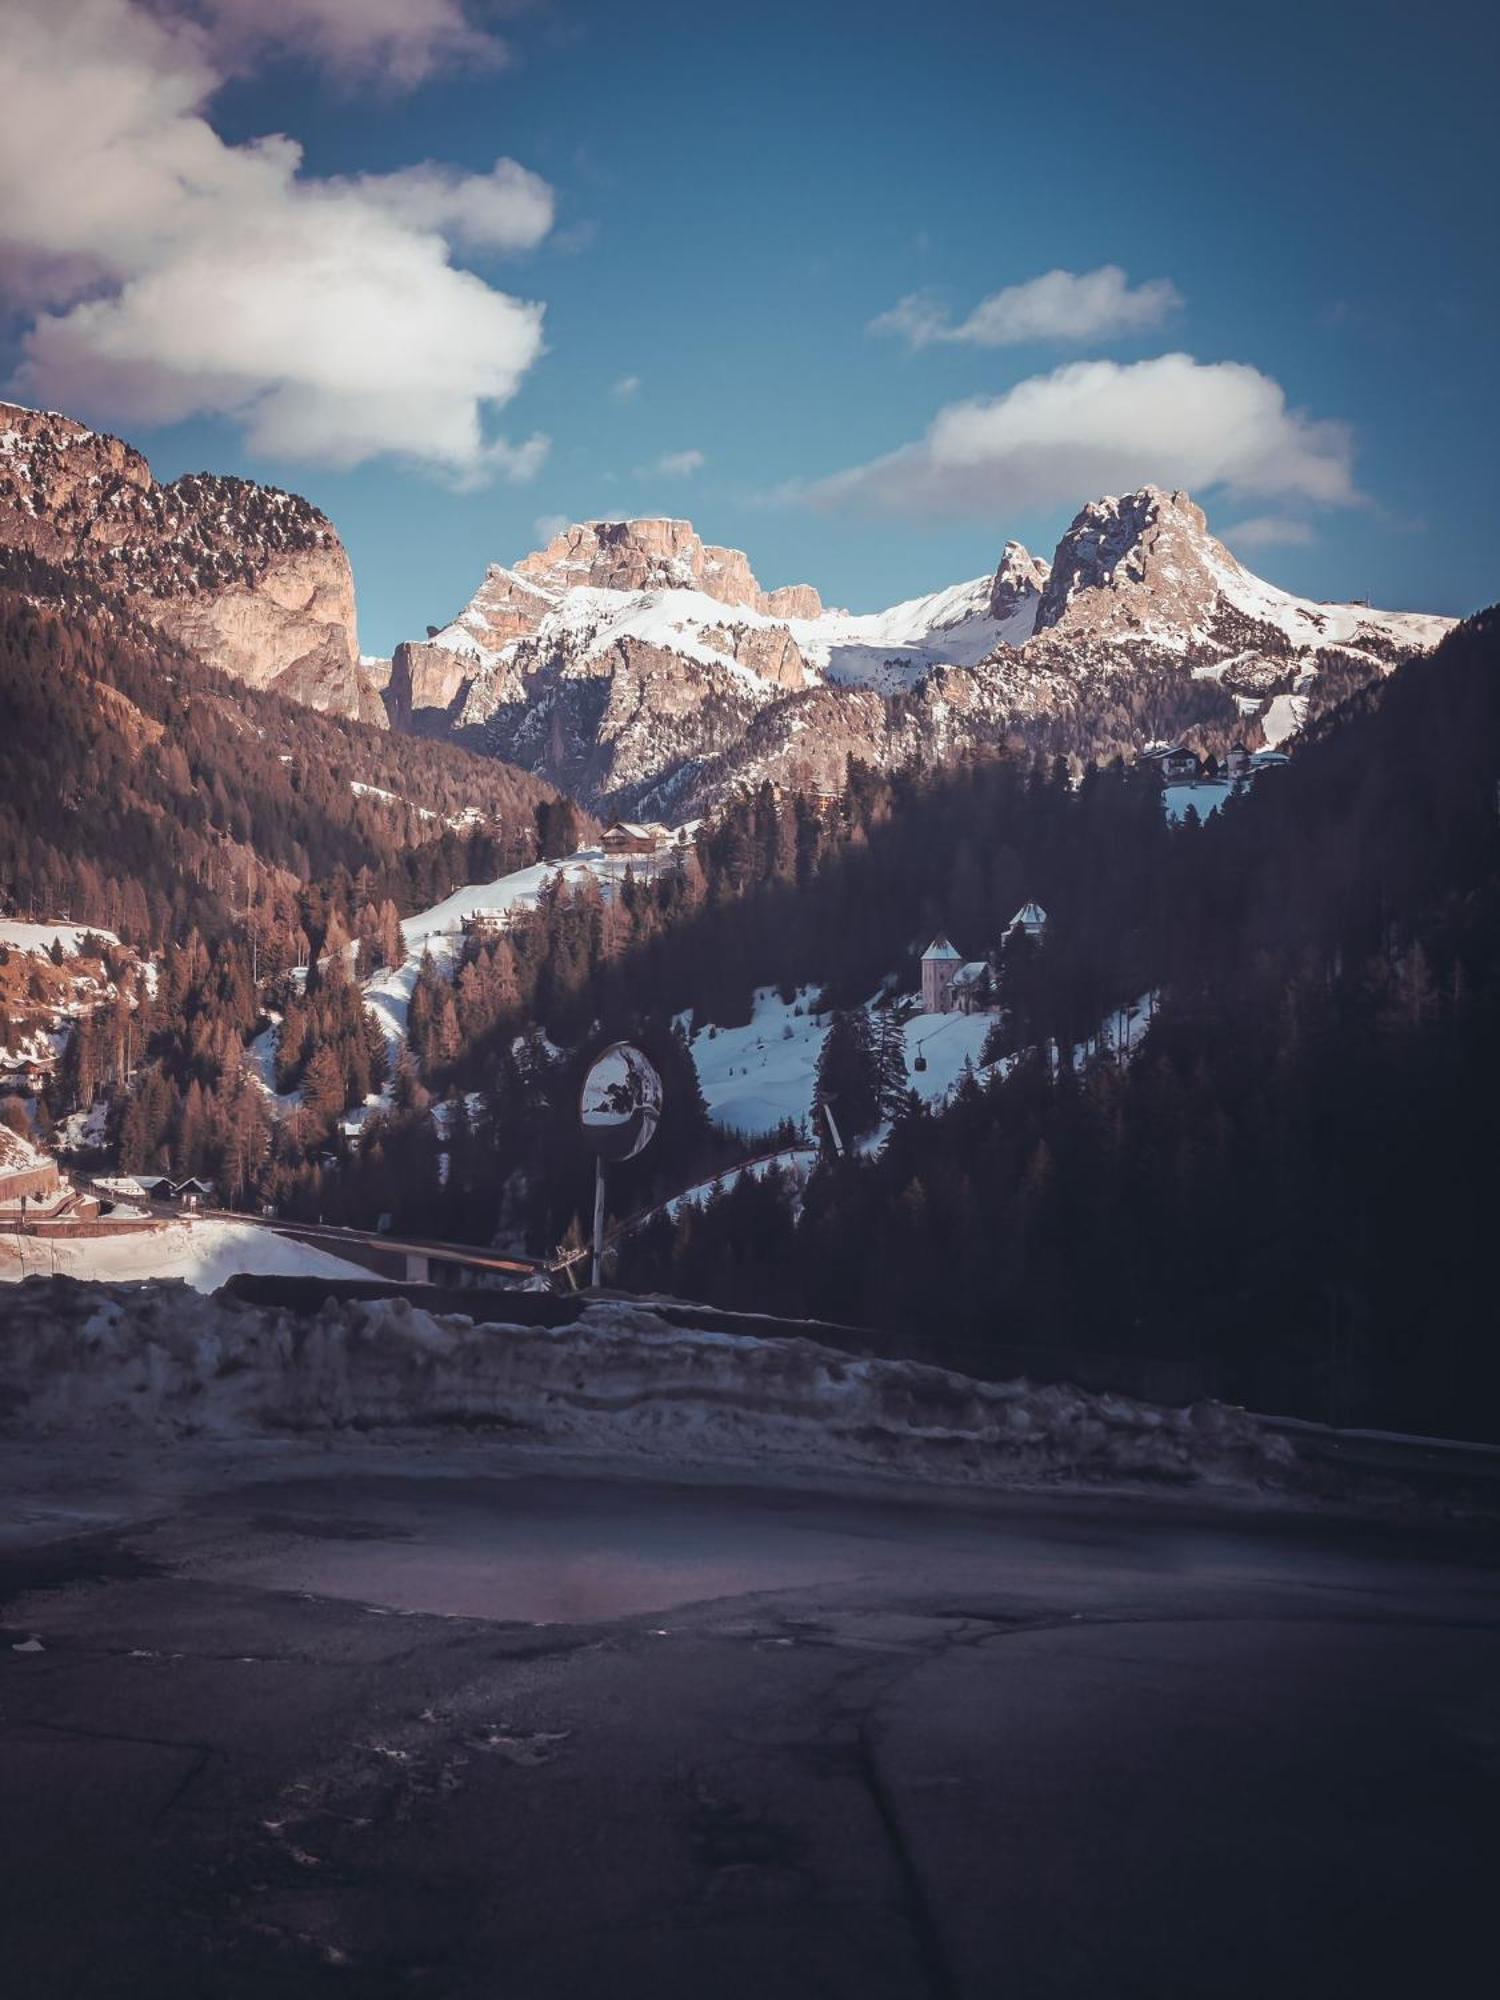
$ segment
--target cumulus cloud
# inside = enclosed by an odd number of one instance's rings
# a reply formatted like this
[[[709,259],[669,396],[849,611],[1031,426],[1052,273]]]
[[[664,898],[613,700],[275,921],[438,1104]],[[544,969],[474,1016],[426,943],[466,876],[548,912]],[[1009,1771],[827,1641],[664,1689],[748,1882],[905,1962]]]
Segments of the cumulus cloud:
[[[1303,521],[1272,515],[1245,518],[1223,532],[1223,539],[1233,548],[1256,550],[1280,546],[1310,546],[1317,538],[1311,525]]]
[[[683,478],[692,476],[707,463],[706,454],[697,449],[692,448],[679,451],[665,453],[650,466],[642,470],[671,478]]]
[[[895,334],[915,349],[935,343],[963,344],[991,348],[1034,342],[1089,340],[1154,329],[1182,304],[1182,297],[1168,280],[1153,280],[1131,288],[1124,270],[1108,265],[1082,275],[1059,269],[988,295],[962,320],[955,322],[947,308],[931,292],[912,293],[870,322],[870,332]]]
[[[303,174],[300,147],[284,135],[231,146],[216,134],[204,111],[226,70],[204,24],[127,0],[12,0],[0,49],[0,250],[35,318],[24,340],[21,392],[124,426],[221,413],[239,421],[253,451],[348,466],[380,453],[400,453],[464,480],[531,477],[545,450],[545,439],[514,445],[487,435],[488,414],[511,398],[542,349],[542,306],[514,298],[451,262],[450,242],[495,249],[529,247],[551,224],[551,190],[512,161],[476,176],[429,164],[364,180],[320,180]],[[266,18],[337,23],[357,9],[286,2]],[[371,8],[371,30],[397,10]]]
[[[431,161],[380,176],[364,175],[346,185],[408,226],[437,233],[468,248],[510,252],[534,248],[550,233],[555,213],[554,191],[542,178],[509,159],[501,157],[487,175],[465,173]]]
[[[1187,354],[1174,353],[1127,365],[1105,360],[1080,361],[1023,381],[999,397],[964,400],[941,408],[922,438],[878,459],[805,486],[786,488],[782,495],[825,509],[851,507],[909,516],[981,514],[1019,507],[1064,504],[1153,482],[1169,487],[1340,505],[1359,499],[1352,477],[1352,438],[1347,426],[1290,409],[1279,384],[1246,363],[1200,363]]]
[[[457,61],[495,69],[509,59],[505,43],[484,20],[495,8],[464,4],[464,0],[198,0],[195,11],[225,61],[248,62],[268,48],[286,47],[312,58],[337,75],[410,87]]]
[[[641,387],[641,378],[634,374],[625,374],[616,379],[611,386],[610,393],[613,399],[623,404],[633,401],[638,397]]]

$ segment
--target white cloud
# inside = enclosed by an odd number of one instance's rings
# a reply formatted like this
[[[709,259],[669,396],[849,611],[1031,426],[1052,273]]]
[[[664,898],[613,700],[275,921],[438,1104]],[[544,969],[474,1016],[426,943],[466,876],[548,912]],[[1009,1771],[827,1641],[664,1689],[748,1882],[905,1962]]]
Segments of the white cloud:
[[[204,108],[224,77],[223,62],[201,25],[127,0],[11,0],[0,52],[0,252],[21,277],[33,312],[18,383],[24,393],[125,427],[216,412],[238,420],[253,451],[348,466],[380,453],[404,454],[468,483],[494,474],[523,479],[535,471],[546,441],[513,445],[486,435],[489,413],[509,400],[542,350],[542,306],[513,298],[451,262],[449,240],[517,248],[538,240],[550,218],[550,190],[508,160],[483,176],[427,165],[361,182],[304,177],[299,146],[284,135],[230,146],[209,125]],[[340,23],[359,10],[309,4],[272,8],[267,17]],[[367,19],[372,31],[396,12],[380,6]],[[419,6],[412,21],[437,17]]]
[[[1310,546],[1317,540],[1316,535],[1310,523],[1269,514],[1245,519],[1223,531],[1222,539],[1233,548],[1252,550],[1281,546]]]
[[[539,547],[544,547],[552,542],[571,525],[570,517],[562,512],[539,515],[533,522],[533,533]]]
[[[783,495],[825,509],[849,506],[900,515],[990,515],[999,510],[1069,503],[1154,482],[1165,486],[1341,505],[1359,500],[1352,478],[1352,437],[1347,426],[1289,409],[1281,386],[1248,364],[1204,363],[1176,352],[1125,366],[1105,359],[1077,362],[1023,381],[999,397],[969,399],[940,409],[923,438],[882,457],[811,484],[783,489]]]
[[[1120,266],[1108,265],[1082,275],[1059,269],[987,296],[962,320],[955,323],[946,307],[930,292],[911,293],[870,322],[870,331],[898,335],[914,349],[934,343],[961,343],[988,348],[1042,341],[1083,341],[1154,329],[1183,301],[1169,280],[1152,280],[1132,288]]]
[[[641,390],[641,378],[634,374],[625,374],[616,379],[611,386],[610,393],[613,399],[622,403],[627,403],[636,399]]]
[[[532,249],[548,235],[556,212],[553,190],[542,178],[509,159],[500,158],[488,175],[465,173],[431,161],[379,176],[361,176],[346,185],[411,228],[438,232],[449,240],[477,250],[512,251]]]
[[[249,62],[267,48],[287,47],[309,56],[335,74],[406,88],[457,62],[494,69],[507,61],[505,42],[482,23],[482,14],[494,10],[460,0],[199,0],[196,11],[203,17],[217,51],[228,62]]]
[[[707,463],[706,455],[699,449],[689,449],[665,453],[644,471],[672,478],[683,478],[692,476]]]

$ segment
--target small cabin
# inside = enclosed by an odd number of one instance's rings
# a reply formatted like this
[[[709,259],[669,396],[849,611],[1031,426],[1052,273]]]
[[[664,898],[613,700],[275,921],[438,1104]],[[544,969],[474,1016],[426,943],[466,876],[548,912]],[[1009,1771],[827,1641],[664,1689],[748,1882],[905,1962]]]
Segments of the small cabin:
[[[610,825],[601,836],[601,847],[606,856],[652,856],[671,842],[670,830],[659,823],[641,823],[617,821]]]
[[[6,1051],[0,1054],[0,1091],[22,1094],[39,1095],[53,1079],[56,1069],[56,1057],[51,1054],[43,1056],[24,1052]]]
[[[174,1199],[184,1208],[195,1209],[213,1200],[215,1191],[212,1183],[196,1177],[189,1177],[176,1184],[172,1191]]]
[[[963,962],[954,974],[949,991],[950,1010],[968,1015],[987,1011],[993,1002],[993,979],[992,968],[987,960]]]

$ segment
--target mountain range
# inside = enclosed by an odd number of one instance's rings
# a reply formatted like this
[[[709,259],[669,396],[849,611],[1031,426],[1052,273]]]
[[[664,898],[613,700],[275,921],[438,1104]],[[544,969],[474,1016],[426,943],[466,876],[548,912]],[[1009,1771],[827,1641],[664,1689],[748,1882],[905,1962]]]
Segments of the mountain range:
[[[196,474],[159,486],[139,452],[60,415],[0,406],[0,574],[37,597],[111,597],[213,666],[319,708],[485,751],[557,785],[593,809],[686,819],[769,778],[794,789],[838,787],[851,756],[884,769],[1001,745],[1079,756],[1131,755],[1150,741],[1185,734],[1205,749],[1280,743],[1351,690],[1437,643],[1453,620],[1300,599],[1254,576],[1213,535],[1191,497],[1154,486],[1085,504],[1048,561],[1008,541],[993,572],[868,615],[827,608],[810,584],[762,589],[743,553],[704,542],[687,520],[654,518],[576,523],[512,566],[492,565],[458,616],[379,661],[359,655],[350,564],[332,524],[305,500],[239,479]]]

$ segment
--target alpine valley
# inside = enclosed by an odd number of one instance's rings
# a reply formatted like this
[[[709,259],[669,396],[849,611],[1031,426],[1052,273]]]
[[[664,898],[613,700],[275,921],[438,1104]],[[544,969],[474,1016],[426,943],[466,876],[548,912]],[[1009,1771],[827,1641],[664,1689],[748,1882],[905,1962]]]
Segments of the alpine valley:
[[[1438,643],[1452,620],[1299,599],[1252,575],[1215,536],[1189,495],[1153,487],[1084,504],[1049,561],[1007,541],[992,572],[871,614],[828,609],[809,583],[762,589],[743,553],[704,542],[687,520],[652,518],[574,524],[511,566],[492,565],[459,615],[380,659],[360,656],[351,566],[332,523],[303,499],[241,479],[197,474],[160,486],[138,451],[59,415],[0,404],[0,576],[36,600],[108,602],[226,674],[339,716],[461,745],[532,773],[592,810],[686,821],[769,780],[790,791],[837,792],[852,760],[882,771],[943,764],[969,751],[1002,748],[1095,761],[1181,737],[1204,753],[1278,746],[1358,687]]]

